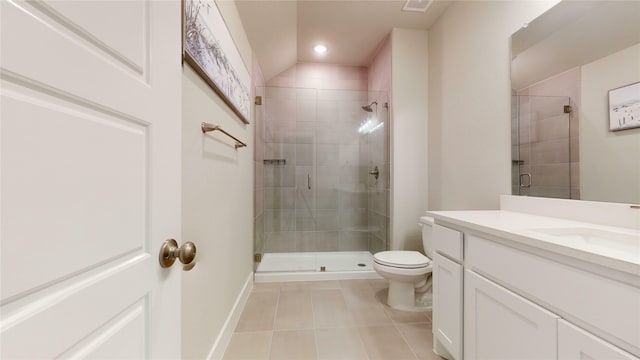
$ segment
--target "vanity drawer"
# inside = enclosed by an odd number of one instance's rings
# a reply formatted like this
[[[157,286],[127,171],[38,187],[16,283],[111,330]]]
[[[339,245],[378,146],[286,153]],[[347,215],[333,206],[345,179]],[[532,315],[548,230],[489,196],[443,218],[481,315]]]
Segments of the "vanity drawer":
[[[432,234],[432,241],[434,250],[455,260],[462,261],[463,259],[463,233],[434,223]]]
[[[640,351],[640,289],[633,286],[597,275],[597,269],[592,273],[533,254],[475,236],[469,236],[466,240],[466,266],[485,275],[569,320],[599,335],[620,347],[638,356]]]

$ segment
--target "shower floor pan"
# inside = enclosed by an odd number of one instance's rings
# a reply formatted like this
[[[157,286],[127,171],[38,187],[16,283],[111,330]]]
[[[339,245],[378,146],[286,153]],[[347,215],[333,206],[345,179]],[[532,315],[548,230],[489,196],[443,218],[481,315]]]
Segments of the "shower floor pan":
[[[369,279],[378,279],[382,278],[373,270],[373,256],[367,251],[342,251],[337,252],[273,253],[265,253],[255,272],[255,282],[305,281],[326,280]]]

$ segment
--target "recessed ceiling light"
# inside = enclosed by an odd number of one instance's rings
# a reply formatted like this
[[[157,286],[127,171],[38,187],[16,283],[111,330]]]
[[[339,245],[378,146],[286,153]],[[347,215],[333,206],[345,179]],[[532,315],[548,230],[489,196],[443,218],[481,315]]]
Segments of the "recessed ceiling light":
[[[319,54],[323,54],[327,52],[328,50],[328,48],[324,45],[319,44],[319,45],[314,46],[314,51]]]

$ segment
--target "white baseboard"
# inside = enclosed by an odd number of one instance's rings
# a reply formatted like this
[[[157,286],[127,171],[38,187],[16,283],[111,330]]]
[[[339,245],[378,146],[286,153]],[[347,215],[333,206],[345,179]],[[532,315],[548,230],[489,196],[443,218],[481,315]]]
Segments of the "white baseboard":
[[[250,274],[246,281],[242,290],[238,296],[234,305],[226,320],[222,329],[215,341],[212,348],[209,353],[207,359],[214,360],[221,360],[230,342],[234,330],[240,318],[242,312],[253,287],[253,273]]]

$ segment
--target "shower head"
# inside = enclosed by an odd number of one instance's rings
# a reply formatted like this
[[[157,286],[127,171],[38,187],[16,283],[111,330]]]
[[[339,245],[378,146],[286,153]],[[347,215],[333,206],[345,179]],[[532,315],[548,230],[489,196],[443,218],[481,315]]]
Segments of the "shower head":
[[[373,102],[367,105],[363,106],[362,105],[362,109],[368,112],[373,112],[372,105],[376,105],[376,109],[377,107],[377,101],[373,101]]]

